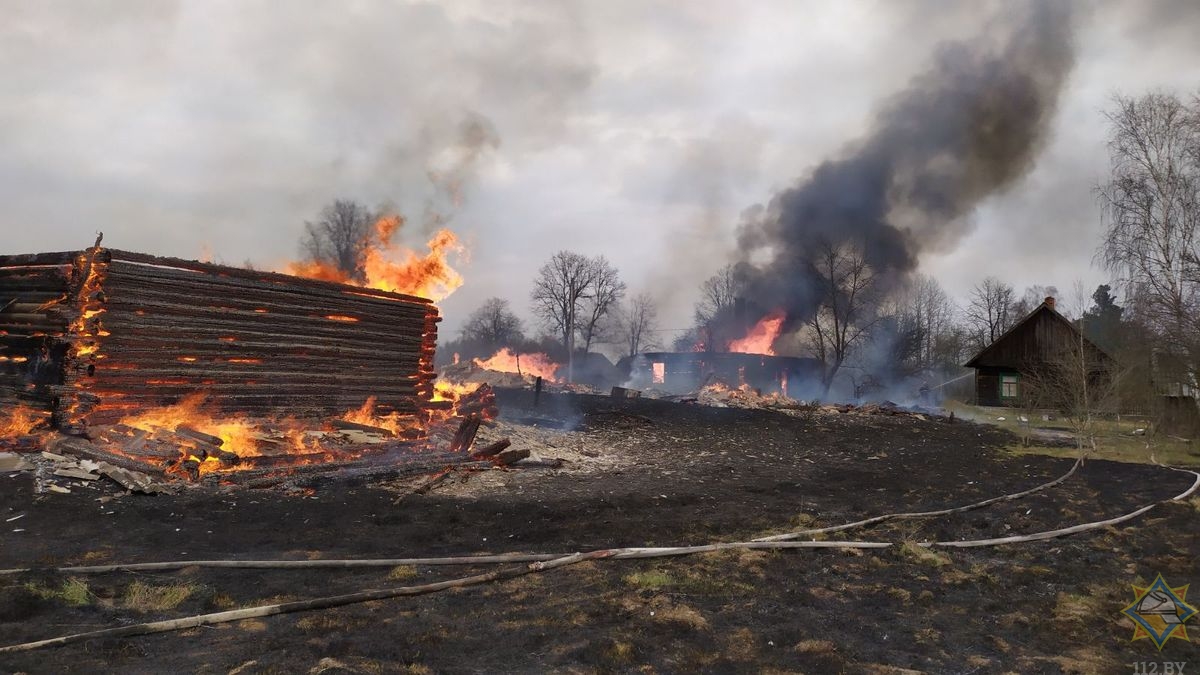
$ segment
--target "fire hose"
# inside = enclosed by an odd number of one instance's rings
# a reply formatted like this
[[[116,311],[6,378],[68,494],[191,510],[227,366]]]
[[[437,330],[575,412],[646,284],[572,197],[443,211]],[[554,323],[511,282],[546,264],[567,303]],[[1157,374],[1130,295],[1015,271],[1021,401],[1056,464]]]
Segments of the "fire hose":
[[[1031,489],[954,508],[935,511],[890,514],[830,528],[806,530],[749,541],[677,547],[628,547],[567,554],[506,554],[441,558],[287,561],[185,561],[65,568],[56,571],[76,573],[97,573],[117,571],[180,569],[186,567],[229,567],[287,569],[291,568],[336,567],[344,568],[413,565],[493,564],[511,562],[527,562],[524,566],[415,586],[405,586],[233,610],[87,632],[2,647],[0,653],[13,653],[92,640],[159,633],[287,613],[324,609],[389,598],[420,595],[503,580],[564,567],[591,560],[612,560],[678,556],[726,550],[751,549],[846,548],[875,549],[896,546],[893,542],[845,541],[784,541],[789,538],[848,529],[899,518],[921,518],[960,512],[1019,498],[1061,483],[1074,473],[1082,461],[1082,456],[1064,476]],[[959,548],[1003,545],[1052,539],[1106,527],[1131,520],[1163,504],[1182,501],[1200,490],[1200,472],[1164,466],[1170,470],[1191,474],[1196,478],[1188,489],[1176,496],[1157,501],[1117,517],[1051,530],[1000,538],[961,541],[919,542],[920,547],[954,547]],[[14,574],[32,570],[0,570],[0,574]]]

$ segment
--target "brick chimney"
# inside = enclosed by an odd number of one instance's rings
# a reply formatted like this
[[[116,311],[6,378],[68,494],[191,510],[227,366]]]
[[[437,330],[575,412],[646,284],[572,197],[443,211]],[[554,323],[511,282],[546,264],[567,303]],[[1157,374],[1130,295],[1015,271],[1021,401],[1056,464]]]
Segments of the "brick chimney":
[[[1056,309],[1056,300],[1053,296],[1049,296],[1044,298],[1044,304],[1051,309]]]

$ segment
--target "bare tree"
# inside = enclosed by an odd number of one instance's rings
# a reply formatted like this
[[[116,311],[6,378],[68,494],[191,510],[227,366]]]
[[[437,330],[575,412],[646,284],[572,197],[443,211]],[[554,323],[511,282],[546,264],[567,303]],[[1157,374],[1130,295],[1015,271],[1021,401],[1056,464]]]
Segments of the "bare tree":
[[[980,348],[992,343],[1004,333],[1013,323],[1012,313],[1014,290],[1011,286],[994,277],[987,277],[972,289],[966,311],[966,318],[975,336]]]
[[[1107,267],[1127,283],[1137,301],[1131,306],[1135,316],[1156,333],[1164,348],[1185,359],[1193,377],[1200,364],[1200,219],[1200,98],[1187,104],[1174,95],[1157,93],[1135,98],[1117,97],[1108,116],[1111,126],[1111,179],[1097,190],[1109,221],[1100,254]]]
[[[722,268],[719,272],[702,283],[700,289],[701,297],[695,306],[695,321],[698,326],[703,326],[711,321],[724,310],[732,306],[740,290],[736,278],[734,265],[730,264]]]
[[[475,341],[490,350],[516,343],[524,340],[520,319],[512,312],[508,301],[497,297],[488,299],[468,317],[461,330],[460,338],[465,341]]]
[[[939,347],[943,342],[946,335],[952,328],[954,304],[938,282],[928,275],[917,274],[899,298],[897,310],[904,333],[910,335],[914,344],[911,356],[913,369],[919,371],[932,368],[939,364]]]
[[[623,341],[629,356],[634,356],[656,345],[654,334],[658,327],[656,303],[648,293],[640,293],[632,298],[623,306],[621,314],[621,324]]]
[[[811,262],[815,278],[819,279],[821,306],[808,323],[813,337],[813,344],[817,357],[823,362],[822,383],[826,394],[849,353],[865,336],[878,319],[877,306],[878,298],[877,277],[866,261],[860,247],[848,244],[836,245],[823,241],[818,247]]]
[[[1013,303],[1009,313],[1011,323],[1015,323],[1041,305],[1048,296],[1058,298],[1060,294],[1056,286],[1050,285],[1033,285],[1027,287],[1021,297]]]
[[[305,223],[305,231],[301,243],[301,249],[309,260],[333,266],[353,279],[361,281],[363,277],[362,262],[364,248],[369,240],[371,227],[377,217],[370,209],[352,200],[339,199],[321,209],[318,220]]]
[[[581,299],[582,303],[582,312],[578,323],[580,335],[584,342],[584,353],[588,353],[593,344],[601,339],[608,325],[607,321],[626,291],[626,284],[620,280],[618,270],[610,264],[606,258],[600,256],[587,261],[592,270],[590,287]]]
[[[596,267],[586,256],[565,250],[557,253],[539,269],[531,296],[535,314],[540,317],[545,327],[559,337],[568,355],[567,380],[573,380],[573,366],[575,347],[575,337],[579,329],[581,304],[591,291]]]

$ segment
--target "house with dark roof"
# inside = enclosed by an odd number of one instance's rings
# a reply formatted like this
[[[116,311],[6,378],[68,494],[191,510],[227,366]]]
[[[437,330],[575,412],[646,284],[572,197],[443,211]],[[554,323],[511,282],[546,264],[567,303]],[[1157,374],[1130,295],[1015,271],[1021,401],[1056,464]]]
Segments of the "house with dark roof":
[[[1048,366],[1060,363],[1071,354],[1078,358],[1082,346],[1083,363],[1087,364],[1089,379],[1104,376],[1113,360],[1111,356],[1081,335],[1075,324],[1056,311],[1054,298],[1048,296],[1046,300],[964,365],[975,370],[976,404],[986,406],[1017,406],[1024,402],[1023,382],[1045,372]],[[1054,401],[1041,401],[1040,406],[1053,407]]]

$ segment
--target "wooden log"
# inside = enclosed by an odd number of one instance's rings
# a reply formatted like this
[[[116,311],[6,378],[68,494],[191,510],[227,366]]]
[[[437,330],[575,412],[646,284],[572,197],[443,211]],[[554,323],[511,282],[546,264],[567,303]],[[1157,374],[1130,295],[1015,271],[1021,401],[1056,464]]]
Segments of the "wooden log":
[[[99,448],[83,438],[67,436],[60,436],[51,440],[46,444],[47,450],[56,454],[68,454],[98,461],[104,461],[119,467],[140,472],[160,472],[161,468],[151,464],[131,459]]]
[[[177,467],[187,478],[193,482],[199,481],[200,477],[200,462],[194,459],[188,458],[178,463]]]
[[[497,453],[493,459],[494,463],[498,466],[507,466],[524,459],[530,457],[530,450],[522,448],[510,448]]]
[[[387,429],[348,421],[339,419],[330,420],[329,424],[335,429],[344,430],[355,430],[387,437],[394,437],[394,433]]]
[[[273,455],[254,455],[241,457],[238,466],[259,469],[309,465],[333,465],[333,456],[327,452],[303,453],[290,452]]]
[[[179,435],[195,441],[219,448],[223,445],[224,441],[222,438],[201,432],[183,425],[175,427],[174,432]]]
[[[556,469],[561,468],[564,464],[564,460],[560,458],[554,458],[539,460],[526,459],[521,458],[511,464],[516,468],[539,468]]]
[[[159,307],[187,311],[195,311],[206,307],[231,311],[282,315],[322,313],[327,314],[342,311],[341,316],[350,316],[361,320],[373,320],[379,317],[410,318],[424,326],[427,318],[427,307],[422,305],[348,296],[342,293],[323,299],[307,295],[233,288],[232,292],[206,296],[206,304],[202,305],[180,303],[180,297],[176,292],[177,287],[195,285],[189,280],[174,283],[142,280],[137,281],[118,275],[106,278],[105,287],[109,301],[115,303],[140,303],[147,309]],[[221,286],[220,281],[210,286]]]
[[[24,268],[36,266],[61,266],[70,265],[83,251],[71,251],[67,252],[59,252],[27,254],[0,255],[0,268]]]
[[[505,438],[497,441],[475,451],[471,456],[474,458],[490,458],[500,453],[511,445],[511,439]]]
[[[346,308],[331,307],[322,309],[307,308],[291,313],[268,313],[251,310],[236,310],[219,307],[178,305],[171,306],[155,305],[138,300],[128,301],[109,301],[105,306],[104,322],[111,324],[119,319],[124,322],[142,321],[149,324],[178,325],[184,318],[190,324],[238,328],[248,332],[302,328],[315,334],[389,335],[407,342],[424,337],[429,332],[410,317],[383,313],[373,316],[352,320]]]
[[[478,432],[480,421],[479,415],[471,415],[463,419],[450,445],[450,452],[464,452],[468,450],[474,442],[475,437]]]
[[[217,282],[224,286],[263,290],[284,290],[307,294],[315,298],[346,295],[427,306],[432,302],[425,298],[276,273],[236,269],[186,261],[161,259],[154,260],[152,256],[112,250],[113,258],[110,267],[110,275],[142,278],[152,280],[172,280],[184,283],[199,284]]]

